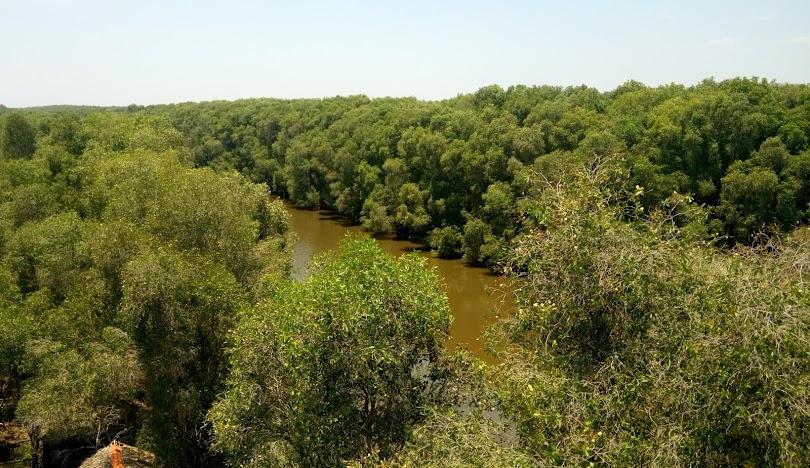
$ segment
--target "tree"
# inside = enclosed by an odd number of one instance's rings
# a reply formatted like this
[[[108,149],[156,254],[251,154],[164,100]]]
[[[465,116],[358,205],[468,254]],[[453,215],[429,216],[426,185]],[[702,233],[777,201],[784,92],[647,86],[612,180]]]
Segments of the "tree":
[[[502,182],[497,182],[490,185],[482,197],[483,205],[482,210],[485,220],[491,228],[493,233],[499,236],[505,236],[510,237],[515,230],[517,222],[517,209],[515,197],[509,184]]]
[[[717,210],[724,217],[726,225],[739,242],[749,242],[754,234],[771,229],[773,224],[778,222],[775,209],[780,185],[778,176],[769,168],[756,167],[749,171],[740,166],[732,169],[722,180],[721,203]]]
[[[80,132],[81,128],[81,120],[78,115],[65,113],[55,115],[50,123],[50,130],[48,134],[51,142],[61,146],[72,155],[79,155],[83,152],[86,142]]]
[[[325,254],[313,262],[313,273],[306,283],[287,282],[271,299],[243,313],[234,332],[227,387],[209,414],[214,430],[216,447],[225,452],[232,463],[253,466],[297,463],[306,466],[334,466],[375,449],[388,457],[407,439],[412,426],[423,419],[425,409],[442,381],[437,366],[451,319],[446,296],[441,292],[434,272],[424,267],[424,260],[414,255],[394,259],[385,254],[371,238],[347,238],[336,252]]]
[[[20,295],[15,276],[5,265],[0,264],[0,420],[7,421],[12,419],[16,403],[19,397],[21,372],[20,365],[25,349],[25,345],[34,336],[35,322],[31,316],[22,312],[19,305]]]
[[[461,251],[463,240],[462,232],[456,226],[447,226],[447,227],[434,229],[430,234],[428,240],[430,247],[435,250],[437,255],[441,258],[456,258],[461,256]]]
[[[42,460],[44,441],[52,444],[72,438],[78,438],[96,449],[105,446],[128,431],[135,405],[134,401],[141,387],[143,376],[136,350],[127,334],[109,326],[102,331],[102,341],[83,344],[76,343],[77,347],[73,348],[48,340],[34,340],[28,343],[23,365],[31,376],[26,383],[16,411],[16,417],[26,428],[30,437],[34,457],[33,466],[38,467]]]
[[[500,86],[493,84],[494,85],[485,86],[474,93],[473,98],[474,104],[478,107],[492,106],[497,107],[502,107],[507,99],[507,94]]]
[[[224,350],[227,330],[231,328],[236,311],[245,303],[244,289],[224,266],[199,255],[175,252],[165,246],[154,252],[147,252],[126,264],[122,273],[123,296],[119,313],[125,329],[139,346],[139,353],[144,371],[146,403],[151,407],[141,431],[141,440],[171,466],[201,466],[216,461],[217,457],[207,450],[209,441],[203,426],[203,419],[214,398],[226,364]]]
[[[491,227],[478,218],[470,217],[464,227],[463,242],[463,246],[464,256],[467,261],[471,263],[479,263],[486,260],[483,254],[483,247],[492,236]]]
[[[409,182],[402,185],[392,200],[391,210],[394,214],[394,223],[398,234],[404,237],[411,235],[419,236],[425,234],[429,227],[431,220],[425,209],[427,195],[427,191],[421,191],[416,184]]]
[[[34,154],[36,148],[35,139],[35,132],[33,127],[24,115],[17,113],[11,113],[6,116],[0,135],[0,147],[7,158],[31,158]]]
[[[226,374],[224,347],[236,310],[273,287],[288,269],[287,215],[280,201],[270,201],[266,186],[252,184],[236,172],[218,174],[209,169],[190,169],[190,154],[177,145],[179,133],[168,125],[168,119],[100,112],[81,121],[69,118],[41,121],[52,124],[33,160],[2,158],[0,174],[0,411],[4,422],[13,415],[29,429],[37,463],[60,448],[75,455],[85,447],[96,447],[118,438],[154,448],[170,466],[197,466],[220,463],[221,456],[211,452],[204,418]],[[46,463],[71,464],[74,460],[46,458]]]
[[[43,221],[26,223],[18,229],[10,240],[8,248],[8,256],[12,269],[16,276],[16,282],[22,293],[30,293],[40,290],[46,290],[53,295],[57,303],[64,299],[79,281],[81,274],[82,254],[78,248],[84,234],[84,225],[79,216],[73,212],[54,214]]]
[[[545,466],[509,442],[510,438],[504,423],[495,422],[492,418],[475,411],[461,417],[451,411],[434,411],[430,413],[426,422],[416,428],[414,440],[408,443],[396,457],[389,461],[382,460],[379,466],[384,467],[468,468],[501,467],[524,468]],[[367,466],[361,462],[348,465],[354,468]]]
[[[362,207],[360,219],[363,227],[370,232],[377,234],[388,233],[394,228],[394,222],[388,211],[388,206],[385,199],[388,198],[388,190],[378,183],[364,202]]]

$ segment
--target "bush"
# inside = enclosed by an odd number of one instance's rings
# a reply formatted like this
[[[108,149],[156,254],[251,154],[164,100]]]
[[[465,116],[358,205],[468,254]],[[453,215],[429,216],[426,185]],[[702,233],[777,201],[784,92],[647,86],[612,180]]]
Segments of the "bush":
[[[786,242],[775,241],[759,250],[743,248],[727,253],[691,239],[703,218],[695,215],[684,229],[669,214],[690,212],[689,207],[641,216],[633,202],[634,195],[616,191],[613,181],[621,177],[607,165],[596,171],[581,173],[564,186],[548,186],[527,212],[535,227],[519,238],[507,268],[520,272],[519,309],[500,329],[506,364],[491,371],[503,411],[514,421],[525,449],[543,461],[568,465],[596,463],[609,466],[752,465],[807,466],[810,462],[810,393],[806,390],[810,375],[810,295],[804,285],[810,257],[806,235],[801,232]]]
[[[449,226],[442,228],[437,228],[432,231],[428,239],[430,247],[435,250],[436,254],[441,258],[457,258],[461,256],[461,251],[463,239],[461,232],[456,226]]]

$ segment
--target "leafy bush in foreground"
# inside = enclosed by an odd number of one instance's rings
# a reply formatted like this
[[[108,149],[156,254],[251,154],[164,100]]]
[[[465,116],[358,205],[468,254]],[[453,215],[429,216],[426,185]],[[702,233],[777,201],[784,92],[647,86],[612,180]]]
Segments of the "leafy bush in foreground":
[[[528,205],[527,218],[535,227],[517,240],[509,268],[523,273],[519,292],[520,308],[499,330],[505,363],[491,371],[503,412],[514,421],[524,449],[539,460],[563,465],[600,464],[609,466],[762,465],[808,466],[810,462],[810,344],[810,294],[806,284],[810,258],[810,237],[805,229],[797,231],[790,239],[757,249],[741,248],[723,253],[695,239],[706,232],[703,213],[677,197],[643,219],[633,200],[637,195],[615,190],[616,168],[610,161],[600,167],[574,174],[567,183],[546,186],[539,197]]]

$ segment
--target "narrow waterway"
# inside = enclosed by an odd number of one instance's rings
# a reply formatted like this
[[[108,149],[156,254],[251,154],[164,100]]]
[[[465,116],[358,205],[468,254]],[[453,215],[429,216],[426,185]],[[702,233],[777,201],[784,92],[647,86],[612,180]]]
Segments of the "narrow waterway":
[[[493,358],[484,350],[483,332],[486,326],[494,322],[498,314],[507,312],[515,302],[505,278],[493,274],[484,268],[470,266],[461,260],[447,260],[435,258],[428,252],[420,252],[427,260],[428,265],[435,268],[448,297],[454,319],[450,329],[450,337],[445,346],[451,348],[460,345],[485,361],[492,362]],[[343,218],[326,211],[300,210],[287,203],[287,208],[291,216],[291,228],[298,238],[293,256],[293,276],[300,279],[307,276],[306,266],[313,255],[337,247],[347,233],[364,233],[363,227],[351,225]],[[420,245],[391,238],[377,238],[378,242],[386,252],[395,256],[420,249]]]

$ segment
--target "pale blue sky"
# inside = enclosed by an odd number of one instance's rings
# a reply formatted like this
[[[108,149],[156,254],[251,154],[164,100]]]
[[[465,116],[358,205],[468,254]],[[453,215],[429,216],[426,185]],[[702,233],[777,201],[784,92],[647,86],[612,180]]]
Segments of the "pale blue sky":
[[[607,0],[552,1],[504,0],[497,1],[349,0],[344,1],[0,0],[0,103],[10,107],[56,104],[125,105],[258,97],[319,97],[356,94],[444,99],[488,85],[590,85],[606,91],[631,78],[653,86],[673,82],[692,85],[707,77],[759,76],[783,82],[810,83],[810,0],[673,1]]]

